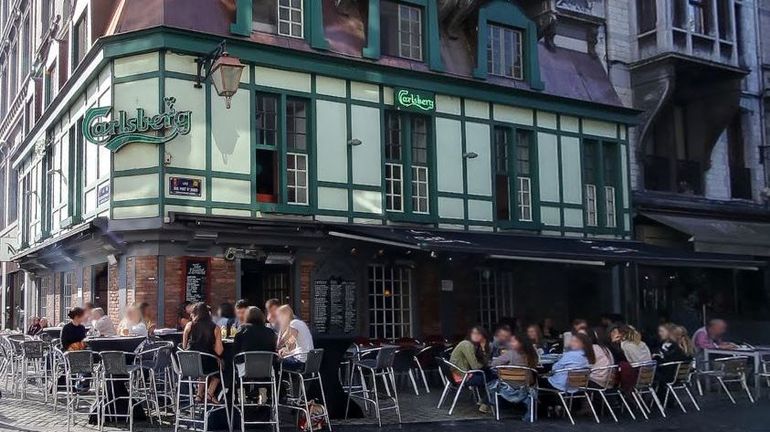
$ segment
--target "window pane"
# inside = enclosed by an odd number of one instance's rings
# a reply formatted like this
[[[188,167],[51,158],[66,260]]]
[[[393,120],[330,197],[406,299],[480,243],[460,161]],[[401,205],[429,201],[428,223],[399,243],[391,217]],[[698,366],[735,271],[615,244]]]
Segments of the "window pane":
[[[282,35],[298,38],[303,38],[303,0],[279,0],[278,11],[278,33]]]
[[[259,94],[257,96],[257,144],[276,146],[278,143],[278,125],[279,121],[278,114],[278,96]]]
[[[522,59],[523,55],[522,48],[522,35],[521,31],[494,25],[488,25],[487,58],[488,73],[494,75],[502,76],[517,79],[523,79],[523,74]]]
[[[422,9],[414,6],[383,0],[381,4],[381,49],[383,54],[421,61],[422,57]]]

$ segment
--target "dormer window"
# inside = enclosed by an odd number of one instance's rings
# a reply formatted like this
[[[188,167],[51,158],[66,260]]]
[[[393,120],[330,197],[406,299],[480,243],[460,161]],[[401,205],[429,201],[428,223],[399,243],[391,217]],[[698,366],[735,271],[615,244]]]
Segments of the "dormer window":
[[[523,77],[523,69],[522,32],[511,28],[489,24],[488,29],[487,58],[488,64],[488,74],[521,80]]]
[[[253,30],[272,33],[295,38],[304,38],[304,0],[260,0],[253,2],[252,17]]]
[[[422,8],[393,1],[381,1],[381,29],[380,34],[381,38],[382,54],[402,58],[419,61],[423,60],[422,40],[423,36],[423,25]]]

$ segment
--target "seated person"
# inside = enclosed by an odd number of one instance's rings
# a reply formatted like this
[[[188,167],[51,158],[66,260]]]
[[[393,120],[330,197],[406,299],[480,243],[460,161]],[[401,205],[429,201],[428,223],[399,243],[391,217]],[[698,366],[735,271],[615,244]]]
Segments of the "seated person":
[[[564,354],[552,367],[553,373],[545,379],[541,379],[540,388],[553,389],[560,391],[568,391],[567,383],[568,373],[565,369],[584,368],[588,368],[597,361],[596,360],[592,344],[589,336],[584,333],[578,333],[571,337],[569,349]]]
[[[695,354],[695,349],[685,328],[674,324],[667,324],[659,327],[659,334],[662,344],[659,352],[655,354],[655,360],[660,364],[675,362],[691,362]],[[669,366],[659,368],[655,377],[656,381],[660,383],[666,383],[670,382],[674,379],[676,372],[676,367]]]
[[[148,330],[146,324],[144,323],[140,307],[136,304],[129,307],[126,312],[126,316],[119,324],[117,332],[120,336],[148,336]]]
[[[85,319],[85,311],[79,307],[75,307],[70,310],[68,314],[70,321],[61,328],[60,339],[61,345],[64,351],[74,351],[83,350],[87,347],[84,341],[87,335],[87,331],[84,325]]]
[[[521,366],[533,369],[537,367],[538,361],[538,355],[533,343],[525,334],[517,333],[511,337],[508,344],[508,348],[503,355],[492,359],[491,364],[493,367],[500,366]],[[502,379],[496,379],[487,384],[491,394],[497,393],[502,398],[512,403],[524,402],[527,406],[523,421],[534,421],[530,416],[531,410],[529,404],[531,403],[530,394],[536,390],[534,387],[530,388],[513,388]]]
[[[40,325],[40,318],[38,317],[33,317],[31,321],[31,323],[28,329],[26,334],[30,336],[35,336],[41,332],[42,331],[42,327]]]
[[[304,364],[307,358],[307,353],[315,348],[314,347],[312,335],[306,323],[296,318],[292,309],[289,305],[282,305],[276,310],[277,322],[279,326],[278,343],[278,352],[282,359],[282,364],[285,369],[298,371],[304,369]]]
[[[471,370],[484,370],[489,362],[491,350],[487,331],[479,325],[471,329],[467,338],[458,344],[453,350],[450,357],[450,362],[459,368],[466,371]],[[484,374],[474,373],[465,381],[467,385],[484,389],[486,382]],[[482,400],[479,406],[479,412],[486,413],[492,411],[489,402],[486,398],[486,391],[479,391]],[[463,378],[455,371],[453,371],[455,382],[459,384]]]
[[[92,323],[92,330],[95,330],[97,335],[103,337],[108,337],[116,335],[116,331],[113,323],[109,316],[107,316],[102,308],[95,308],[91,311]]]
[[[698,355],[705,349],[714,349],[718,348],[725,349],[732,349],[736,346],[734,343],[723,341],[723,338],[727,332],[727,322],[721,319],[711,319],[707,325],[696,330],[693,335],[693,342]]]
[[[550,344],[545,340],[541,329],[538,324],[532,324],[527,327],[526,332],[527,337],[531,340],[535,348],[539,354],[548,353],[550,348]]]
[[[246,309],[245,321],[239,328],[234,338],[233,348],[235,354],[246,352],[261,351],[276,352],[277,340],[277,335],[270,329],[265,326],[265,316],[259,308],[252,306]]]
[[[247,312],[249,308],[249,303],[244,299],[240,299],[235,304],[235,314],[238,322],[238,326],[242,325],[246,323]]]
[[[499,325],[495,331],[491,345],[491,356],[492,358],[500,356],[503,352],[507,350],[509,342],[512,336],[512,331],[510,326],[506,324],[501,324],[503,325]]]
[[[222,341],[221,329],[213,321],[209,307],[203,302],[194,304],[191,316],[192,320],[186,324],[183,334],[182,347],[187,350],[203,352],[214,356],[220,359],[224,351],[224,347]],[[219,384],[219,376],[214,376],[209,379],[209,391],[208,395],[204,395],[205,386],[199,383],[196,395],[196,400],[201,403],[206,396],[210,403],[218,404],[217,388]],[[220,369],[219,361],[209,356],[202,356],[203,373],[208,374],[216,371]]]

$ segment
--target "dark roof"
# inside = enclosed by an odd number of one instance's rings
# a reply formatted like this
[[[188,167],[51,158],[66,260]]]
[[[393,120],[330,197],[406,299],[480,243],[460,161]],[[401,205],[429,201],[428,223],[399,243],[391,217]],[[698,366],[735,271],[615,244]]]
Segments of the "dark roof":
[[[107,26],[106,35],[125,33],[159,26],[163,26],[231,37],[230,26],[234,20],[235,8],[234,0],[113,0],[113,11],[111,23]],[[541,77],[545,85],[544,93],[556,96],[622,107],[621,103],[599,59],[588,54],[561,48],[548,49],[540,42],[538,49]],[[329,44],[327,55],[355,58],[371,63],[361,57],[366,38],[366,18],[359,7],[348,7],[343,13],[330,1],[325,1],[323,11],[326,38]],[[448,35],[442,29],[441,40],[441,53],[447,75],[471,78],[475,57],[472,40],[464,33]],[[254,31],[247,39],[254,42],[302,51],[314,51],[304,40],[285,37]],[[383,56],[376,63],[392,67],[422,71],[432,73],[425,63]],[[530,90],[527,82],[490,76],[487,82],[504,87]]]

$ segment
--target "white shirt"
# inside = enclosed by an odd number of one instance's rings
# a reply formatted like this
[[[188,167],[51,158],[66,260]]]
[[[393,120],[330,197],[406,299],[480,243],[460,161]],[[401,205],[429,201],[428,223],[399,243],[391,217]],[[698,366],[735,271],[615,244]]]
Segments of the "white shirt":
[[[92,328],[96,330],[99,336],[115,336],[116,332],[113,323],[110,318],[106,314],[100,318],[92,321]]]
[[[287,356],[294,356],[300,361],[305,362],[307,358],[307,354],[309,351],[314,349],[312,335],[306,323],[298,319],[294,319],[290,322],[289,326],[297,332],[296,342],[296,346],[294,349],[287,353]]]
[[[143,321],[136,324],[131,325],[128,321],[124,319],[119,326],[119,330],[127,329],[130,336],[148,336],[148,330],[146,325]]]

